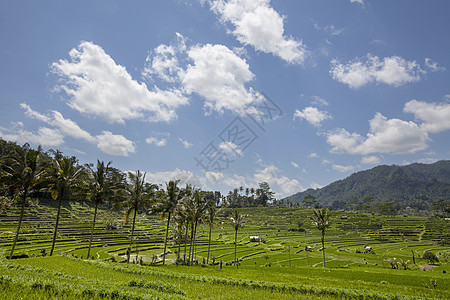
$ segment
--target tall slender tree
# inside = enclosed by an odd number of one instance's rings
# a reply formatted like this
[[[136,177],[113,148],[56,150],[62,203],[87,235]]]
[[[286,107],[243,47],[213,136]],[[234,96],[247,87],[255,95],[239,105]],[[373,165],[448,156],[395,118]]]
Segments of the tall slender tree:
[[[89,191],[91,199],[94,203],[95,207],[92,226],[87,257],[89,259],[92,243],[97,214],[98,206],[104,202],[119,194],[119,193],[124,186],[125,179],[123,173],[118,172],[118,170],[111,167],[111,162],[106,163],[106,164],[102,161],[97,160],[97,165],[95,170],[89,167],[88,180]]]
[[[166,183],[166,189],[164,194],[162,198],[154,205],[153,210],[155,212],[159,212],[162,220],[167,214],[167,222],[165,238],[164,246],[163,261],[163,265],[165,264],[166,252],[167,243],[169,228],[171,217],[175,210],[181,197],[181,192],[178,187],[179,179],[174,181],[169,181],[169,183]]]
[[[120,204],[128,207],[124,219],[127,224],[129,220],[131,215],[133,215],[132,220],[132,227],[130,237],[129,253],[131,253],[135,227],[136,217],[137,211],[142,207],[147,206],[150,199],[154,196],[154,192],[157,187],[156,185],[146,184],[145,179],[146,173],[142,174],[138,169],[136,172],[128,172],[128,177],[129,181],[126,185],[124,191],[126,199]],[[127,255],[127,263],[129,263],[130,255]]]
[[[52,256],[55,246],[59,223],[61,212],[62,200],[67,197],[69,193],[80,187],[83,183],[83,177],[86,170],[84,166],[78,165],[75,157],[64,157],[57,151],[52,161],[52,164],[46,169],[45,178],[48,184],[48,188],[46,190],[50,192],[53,199],[58,201],[58,207],[53,238],[50,256]]]
[[[231,222],[232,225],[235,231],[235,254],[234,263],[238,269],[237,254],[237,238],[238,230],[243,227],[244,227],[247,221],[247,217],[246,215],[242,215],[237,209],[234,209],[234,212],[232,217],[230,218]]]
[[[311,218],[313,224],[317,229],[321,231],[321,238],[323,257],[323,267],[325,267],[325,246],[324,241],[326,230],[331,224],[331,217],[332,213],[326,208],[324,208],[320,209],[314,210],[314,214]]]
[[[213,202],[210,202],[206,210],[206,221],[209,227],[209,236],[208,249],[207,260],[207,264],[209,264],[210,251],[211,243],[211,236],[218,210],[214,202],[216,201],[211,201]]]
[[[30,193],[33,192],[36,186],[42,179],[44,175],[44,169],[45,163],[40,145],[36,150],[31,149],[29,145],[26,144],[21,147],[15,147],[6,157],[1,160],[2,177],[9,189],[15,193],[21,201],[21,210],[14,240],[9,257],[10,260],[13,256],[14,250],[17,242],[25,210],[26,200]]]

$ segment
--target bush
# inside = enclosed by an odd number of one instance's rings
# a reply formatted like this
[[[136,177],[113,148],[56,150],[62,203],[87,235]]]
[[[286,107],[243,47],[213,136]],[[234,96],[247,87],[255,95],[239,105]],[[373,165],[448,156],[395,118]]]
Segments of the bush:
[[[433,263],[438,263],[439,261],[439,260],[435,254],[431,252],[427,251],[426,250],[422,257],[422,259],[424,259],[428,261],[428,262],[432,264]]]

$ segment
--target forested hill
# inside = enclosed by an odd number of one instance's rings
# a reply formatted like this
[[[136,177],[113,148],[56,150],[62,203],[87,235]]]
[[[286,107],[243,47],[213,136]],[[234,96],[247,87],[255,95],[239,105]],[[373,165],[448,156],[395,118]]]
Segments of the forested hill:
[[[400,166],[394,165],[390,166],[384,165],[378,166],[372,169],[355,173],[345,179],[334,182],[320,189],[309,189],[286,198],[295,203],[302,203],[305,196],[310,195],[314,196],[320,205],[330,207],[334,209],[340,209],[349,206],[355,197],[362,199],[369,197],[373,197],[375,202],[399,202],[401,207],[410,206],[417,209],[431,209],[431,202],[435,201],[440,198],[450,200],[450,160],[445,160],[430,164],[424,164],[416,163],[404,166]]]

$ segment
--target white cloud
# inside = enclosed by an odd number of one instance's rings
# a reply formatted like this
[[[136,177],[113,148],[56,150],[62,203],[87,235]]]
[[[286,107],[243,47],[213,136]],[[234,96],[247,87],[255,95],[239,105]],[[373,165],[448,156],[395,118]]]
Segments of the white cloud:
[[[179,73],[183,70],[180,66],[179,57],[178,57],[180,53],[184,53],[186,50],[186,40],[180,33],[176,33],[177,38],[177,42],[174,44],[169,46],[169,45],[162,44],[155,48],[148,56],[146,60],[146,65],[141,75],[145,78],[152,78],[152,74],[167,82],[172,83],[178,82],[179,78]]]
[[[291,160],[291,164],[293,167],[298,169],[299,167],[300,166],[296,163],[292,161]]]
[[[444,67],[439,66],[437,62],[436,62],[430,58],[425,58],[425,63],[426,67],[430,69],[433,72],[444,71],[447,69]]]
[[[380,157],[376,156],[366,156],[362,158],[361,161],[362,164],[367,164],[372,165],[379,164],[381,160]]]
[[[103,152],[112,155],[123,156],[127,156],[131,153],[135,153],[135,146],[133,142],[127,139],[121,135],[115,135],[108,131],[102,131],[102,134],[96,137],[98,141],[97,147]]]
[[[370,122],[370,131],[365,138],[355,132],[351,134],[344,129],[338,129],[327,134],[327,142],[333,147],[331,152],[345,152],[351,154],[358,154],[365,155],[373,153],[387,153],[400,154],[413,153],[424,150],[428,147],[427,142],[430,140],[426,132],[413,122],[409,122],[398,119],[388,119],[378,112]]]
[[[443,131],[450,129],[450,103],[429,103],[421,101],[415,100],[411,100],[405,104],[403,111],[405,112],[414,114],[416,118],[421,120],[424,122],[420,125],[426,132],[435,133]]]
[[[227,154],[231,154],[239,156],[243,156],[243,152],[240,148],[239,150],[239,146],[230,141],[227,142],[221,142],[219,145],[219,149],[226,153]]]
[[[158,139],[154,137],[150,137],[146,139],[146,143],[149,144],[153,144],[158,147],[162,147],[167,145],[167,140],[164,138],[158,140]]]
[[[260,51],[278,56],[289,63],[296,64],[302,64],[308,55],[308,51],[301,41],[285,35],[283,22],[285,17],[279,15],[270,5],[270,0],[232,0],[228,1],[220,0],[210,0],[211,10],[218,15],[223,23],[231,23],[235,29],[228,31],[232,34],[244,45],[251,45],[258,51]]]
[[[69,119],[65,119],[60,112],[53,110],[52,112],[53,116],[47,116],[33,110],[29,105],[23,103],[19,106],[24,109],[26,116],[37,119],[55,127],[59,128],[61,132],[68,136],[79,139],[83,139],[89,142],[95,142],[95,138],[91,136],[91,134],[84,130],[80,128],[78,124],[73,121]]]
[[[273,165],[269,165],[263,169],[256,170],[254,177],[254,181],[258,183],[263,182],[267,182],[271,186],[272,190],[276,191],[281,189],[281,193],[277,193],[277,195],[284,195],[286,196],[304,190],[304,189],[296,179],[292,179],[285,176],[278,175],[279,169]]]
[[[0,128],[0,137],[6,140],[15,142],[19,144],[29,143],[37,145],[54,147],[62,145],[64,142],[64,137],[59,130],[45,127],[40,127],[36,133],[25,130],[19,127],[15,127],[11,129]]]
[[[332,164],[333,171],[334,170],[340,172],[348,172],[353,170],[356,168],[353,166],[347,166],[335,164]]]
[[[207,188],[204,178],[200,178],[196,176],[193,172],[184,170],[176,169],[172,171],[151,172],[147,172],[146,181],[152,183],[162,185],[160,186],[165,187],[165,183],[174,180],[180,180],[178,185],[183,188],[186,184],[190,184],[198,188]]]
[[[316,106],[328,106],[328,102],[324,99],[318,96],[313,96],[313,101],[310,103]]]
[[[42,128],[37,135],[21,130],[17,133],[32,142],[41,141],[37,144],[52,146],[59,146],[64,143],[63,136],[69,136],[77,139],[81,139],[91,143],[97,144],[97,146],[102,152],[113,155],[126,156],[130,153],[135,153],[134,143],[128,140],[121,135],[114,135],[108,131],[103,131],[101,135],[93,136],[88,132],[80,128],[77,123],[69,119],[65,119],[61,113],[57,111],[52,111],[52,116],[47,116],[31,109],[29,105],[23,103],[19,105],[25,110],[25,114],[29,117],[34,118],[53,126],[57,129]],[[45,137],[53,139],[50,141],[44,141]]]
[[[399,56],[385,57],[382,61],[376,56],[368,54],[366,60],[357,58],[345,64],[340,63],[336,59],[332,60],[330,73],[333,79],[348,85],[352,88],[358,88],[371,82],[382,83],[394,86],[399,86],[411,82],[415,82],[420,80],[422,74],[427,73],[414,61],[407,61]]]
[[[185,149],[191,148],[193,145],[191,142],[183,140],[184,139],[179,138],[179,140],[183,145]]]
[[[294,114],[294,121],[297,117],[300,119],[304,119],[311,124],[316,127],[320,127],[321,126],[321,122],[327,119],[331,119],[332,118],[330,114],[326,111],[321,111],[314,107],[306,107],[301,111],[297,109]]]
[[[358,3],[363,4],[364,2],[364,0],[350,0],[351,3]]]
[[[155,86],[152,91],[143,83],[135,81],[123,66],[117,64],[101,47],[90,42],[81,42],[78,47],[71,50],[69,54],[70,60],[60,60],[52,64],[52,70],[60,76],[63,81],[57,88],[70,96],[69,106],[82,113],[99,116],[111,122],[123,123],[128,119],[143,118],[153,121],[170,121],[176,118],[175,108],[188,103],[188,99],[178,90],[168,90],[164,91]],[[150,113],[149,117],[143,114]]]
[[[222,113],[224,109],[232,111],[241,115],[247,113],[246,108],[252,103],[258,101],[258,97],[262,97],[251,89],[246,89],[245,84],[254,79],[254,74],[249,70],[249,66],[245,60],[239,57],[232,51],[225,46],[207,44],[202,46],[196,46],[189,49],[188,56],[195,63],[192,65],[188,65],[186,71],[181,74],[182,82],[187,93],[195,92],[205,99],[205,108],[209,111],[215,111]]]

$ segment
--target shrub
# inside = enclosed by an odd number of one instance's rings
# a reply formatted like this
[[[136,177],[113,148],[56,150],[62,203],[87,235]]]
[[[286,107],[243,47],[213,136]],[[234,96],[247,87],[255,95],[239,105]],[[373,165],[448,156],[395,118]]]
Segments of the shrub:
[[[424,259],[428,261],[428,262],[432,264],[433,263],[438,263],[439,261],[439,260],[435,254],[431,252],[427,251],[426,250],[422,257],[422,259]]]

